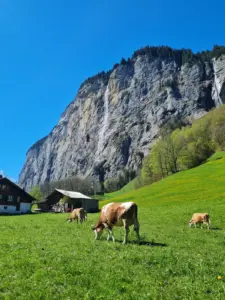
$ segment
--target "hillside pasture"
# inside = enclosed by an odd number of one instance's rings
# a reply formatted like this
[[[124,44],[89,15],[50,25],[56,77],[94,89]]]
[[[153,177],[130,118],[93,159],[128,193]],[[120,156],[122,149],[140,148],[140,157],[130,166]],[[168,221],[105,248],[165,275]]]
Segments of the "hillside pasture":
[[[114,198],[115,201],[135,201],[139,206],[139,215],[141,239],[140,246],[136,242],[136,236],[132,229],[130,233],[128,245],[122,245],[123,229],[115,228],[116,243],[106,242],[106,232],[100,241],[94,241],[94,235],[91,229],[91,225],[97,222],[98,214],[89,214],[88,221],[81,225],[74,223],[67,224],[66,220],[67,214],[44,214],[16,216],[0,216],[1,237],[0,242],[0,299],[136,299],[224,299],[225,290],[225,158],[223,153],[218,157],[213,157],[205,164],[197,168],[176,174],[150,186],[128,193],[121,194]],[[207,212],[211,215],[212,230],[188,228],[188,222],[194,212]]]

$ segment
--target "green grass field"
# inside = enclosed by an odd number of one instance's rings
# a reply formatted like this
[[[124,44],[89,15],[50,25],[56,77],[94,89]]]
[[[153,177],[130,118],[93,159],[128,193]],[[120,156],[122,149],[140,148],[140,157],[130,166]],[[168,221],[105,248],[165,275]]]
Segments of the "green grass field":
[[[130,233],[130,243],[126,245],[121,245],[124,230],[117,228],[114,231],[117,242],[114,244],[105,240],[106,233],[101,241],[94,241],[94,235],[89,226],[97,221],[98,214],[89,215],[88,221],[84,224],[66,223],[67,214],[47,214],[16,216],[4,216],[0,217],[1,236],[0,241],[0,299],[177,299],[225,299],[225,153],[217,153],[205,164],[197,168],[178,173],[152,185],[127,193],[116,193],[112,201],[136,201],[139,207],[140,232],[143,240],[140,245],[136,244],[136,238],[133,229]],[[208,212],[211,216],[212,230],[188,228],[188,222],[194,212]],[[101,205],[112,200],[109,196]],[[220,281],[217,276],[223,276]]]

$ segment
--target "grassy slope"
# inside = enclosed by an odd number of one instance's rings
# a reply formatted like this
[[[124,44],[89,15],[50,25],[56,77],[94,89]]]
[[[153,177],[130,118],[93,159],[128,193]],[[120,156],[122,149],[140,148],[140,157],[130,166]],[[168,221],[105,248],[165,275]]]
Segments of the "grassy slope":
[[[101,201],[104,200],[109,200],[114,198],[127,192],[129,192],[135,189],[134,186],[134,181],[135,179],[131,181],[127,184],[121,189],[117,191],[109,193],[105,193],[104,195],[100,195],[92,196],[92,198],[95,198]]]
[[[131,192],[135,190],[134,184],[135,180],[136,179],[134,179],[126,185],[121,189],[115,192],[109,193],[107,193],[99,199],[99,195],[97,198],[100,200],[109,200],[114,198],[115,201],[115,198],[125,193]],[[225,152],[217,152],[207,161],[211,161],[222,158],[225,156]],[[105,204],[102,201],[101,205]],[[180,172],[179,174],[181,174]]]
[[[122,190],[114,193],[106,194],[105,201],[101,202],[101,206],[109,202],[113,197],[113,201],[138,201],[139,204],[146,206],[160,205],[168,202],[170,205],[177,202],[191,201],[204,199],[205,200],[210,199],[208,200],[218,199],[218,195],[224,199],[225,197],[225,183],[223,186],[225,171],[225,152],[217,152],[209,159],[207,163],[202,165],[199,167],[188,170],[175,174],[164,179],[149,186],[144,187],[137,190],[130,190],[132,191],[126,193]],[[129,191],[129,185],[127,189]]]
[[[169,177],[160,182],[117,197],[116,201],[126,201],[135,200],[139,205],[139,216],[143,241],[141,245],[136,245],[133,230],[130,234],[131,243],[124,246],[119,243],[122,239],[123,230],[115,228],[115,235],[118,242],[94,241],[90,225],[98,219],[96,214],[90,215],[88,222],[82,225],[65,223],[66,214],[47,214],[20,216],[0,217],[1,238],[0,243],[0,299],[183,299],[224,299],[225,291],[225,239],[224,235],[225,215],[225,154],[218,154],[224,158],[216,160],[215,156],[204,165]],[[186,224],[195,211],[207,211],[211,214],[213,230],[189,229]],[[217,279],[217,275],[223,275],[222,281]]]

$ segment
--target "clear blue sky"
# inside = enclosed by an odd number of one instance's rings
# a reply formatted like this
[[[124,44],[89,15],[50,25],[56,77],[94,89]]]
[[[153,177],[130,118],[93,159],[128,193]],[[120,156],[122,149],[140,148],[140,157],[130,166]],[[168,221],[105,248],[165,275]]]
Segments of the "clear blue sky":
[[[88,77],[100,71],[110,69],[114,63],[119,62],[122,57],[128,58],[134,50],[146,45],[167,45],[177,48],[186,47],[196,51],[211,48],[215,44],[225,45],[225,0],[219,0],[191,0],[187,1],[167,0],[84,0],[80,1],[76,0],[0,0],[0,100],[1,104],[0,111],[1,142],[0,151],[0,168],[9,176],[17,179],[24,162],[26,152],[31,145],[39,139],[48,134],[59,119],[61,114],[69,103],[73,100],[81,82]]]

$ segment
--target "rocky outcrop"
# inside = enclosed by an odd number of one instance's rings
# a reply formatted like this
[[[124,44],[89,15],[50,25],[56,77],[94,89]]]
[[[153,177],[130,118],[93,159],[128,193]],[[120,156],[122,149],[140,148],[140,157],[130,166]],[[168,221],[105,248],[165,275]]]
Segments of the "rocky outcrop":
[[[145,53],[140,53],[127,62],[115,66],[113,70],[107,73],[102,73],[88,80],[82,84],[74,101],[66,108],[57,125],[48,136],[39,141],[28,150],[25,164],[19,178],[19,184],[27,189],[35,185],[76,175],[85,177],[98,175],[99,169],[105,178],[114,177],[123,166],[134,170],[140,167],[143,156],[147,154],[152,143],[157,136],[160,127],[172,118],[184,118],[188,117],[198,118],[212,108],[225,102],[225,56],[221,54],[220,58],[204,61],[197,58],[192,62],[184,63],[179,62],[176,58],[151,56]]]
[[[223,104],[225,101],[225,70],[225,56],[223,55],[217,59],[213,59],[214,78],[214,82],[212,94],[212,98],[217,106]]]

